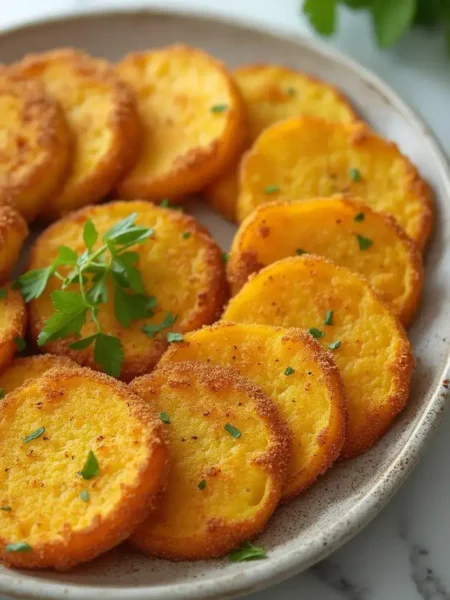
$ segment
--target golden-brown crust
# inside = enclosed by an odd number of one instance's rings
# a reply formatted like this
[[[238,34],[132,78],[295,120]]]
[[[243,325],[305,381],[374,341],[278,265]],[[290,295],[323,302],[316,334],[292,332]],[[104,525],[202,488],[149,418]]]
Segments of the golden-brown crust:
[[[67,570],[78,564],[92,559],[126,539],[139,523],[147,517],[165,481],[167,469],[167,453],[162,437],[161,425],[156,420],[152,412],[143,400],[125,385],[101,373],[82,368],[57,368],[47,372],[39,381],[43,394],[47,394],[49,401],[59,403],[65,398],[55,390],[62,382],[76,378],[88,379],[110,387],[113,393],[122,398],[129,408],[130,414],[148,427],[148,453],[147,460],[137,472],[134,485],[122,485],[120,500],[115,508],[107,516],[97,515],[90,525],[77,531],[66,527],[56,535],[53,542],[34,544],[31,551],[13,553],[5,551],[5,545],[10,541],[0,537],[0,558],[6,565],[14,567],[38,569],[51,567],[60,570]],[[17,395],[23,387],[5,396],[0,405],[0,414],[8,409],[8,405],[14,405]]]
[[[264,504],[251,519],[227,522],[210,516],[206,522],[204,531],[193,537],[185,538],[171,538],[152,535],[151,528],[152,522],[159,517],[157,512],[140,526],[131,536],[130,542],[149,555],[176,561],[185,560],[198,560],[222,556],[246,539],[255,536],[263,529],[279,500],[290,457],[291,441],[289,431],[269,399],[253,383],[237,375],[232,369],[191,362],[181,362],[163,366],[151,375],[140,377],[131,383],[131,390],[152,402],[148,395],[157,394],[161,381],[168,380],[170,385],[184,387],[189,386],[189,379],[196,376],[203,387],[213,392],[231,388],[244,394],[254,405],[255,411],[268,427],[272,436],[264,454],[251,460],[262,466],[269,476],[266,486],[269,490],[265,495]],[[170,383],[172,376],[179,379]],[[195,403],[191,407],[195,412]],[[164,503],[164,495],[160,502]]]
[[[199,224],[193,217],[179,211],[162,208],[145,201],[134,201],[125,203],[128,212],[151,210],[159,213],[180,227],[180,231],[188,232],[199,241],[203,249],[202,265],[202,273],[208,284],[198,291],[195,306],[186,314],[179,318],[176,323],[176,330],[181,333],[193,330],[215,321],[219,316],[228,297],[228,286],[226,280],[224,265],[221,258],[221,251],[205,227]],[[155,366],[168,345],[165,338],[145,339],[138,357],[126,356],[122,366],[121,379],[127,381],[151,371]],[[36,257],[38,245],[44,244],[63,227],[67,232],[73,224],[81,228],[90,215],[92,210],[112,210],[124,201],[114,201],[100,207],[86,207],[70,214],[49,226],[36,241],[30,251],[28,269],[38,268]],[[69,357],[80,364],[95,369],[99,369],[93,359],[92,349],[74,350],[69,347],[76,340],[73,336],[60,340],[53,341],[41,347],[41,351]],[[36,302],[31,302],[28,306],[31,336],[34,341],[44,327],[45,319],[40,315]],[[120,338],[126,337],[126,330],[118,326],[115,334]],[[148,290],[148,293],[157,295],[157,290]],[[182,253],[182,244],[178,250]]]
[[[3,324],[0,328],[0,368],[6,367],[12,360],[17,350],[15,340],[18,338],[23,338],[25,334],[27,322],[27,314],[25,304],[19,291],[15,290],[9,284],[1,287],[7,290],[7,295],[5,299],[0,299],[0,309],[4,315],[4,319]]]
[[[359,280],[364,287],[367,295],[382,306],[391,319],[392,333],[391,338],[398,340],[395,349],[395,359],[383,367],[393,374],[392,382],[389,393],[383,398],[382,406],[374,409],[365,408],[365,426],[358,425],[356,432],[353,426],[351,407],[349,411],[349,431],[340,457],[347,458],[357,456],[372,447],[391,426],[394,418],[405,406],[408,401],[411,377],[414,366],[414,359],[409,341],[405,331],[399,320],[392,314],[389,308],[378,296],[369,285],[365,277],[338,265],[323,257],[307,254],[301,256],[285,258],[264,268],[258,273],[252,275],[247,283],[235,297],[231,299],[223,315],[224,320],[245,322],[245,320],[233,318],[233,303],[240,300],[246,289],[255,281],[273,280],[272,271],[280,269],[288,269],[292,266],[306,264],[311,278],[315,275],[315,270],[321,263],[332,266],[334,270],[351,274],[355,281]],[[348,396],[348,386],[346,386],[346,376],[342,372],[342,364],[341,371]],[[334,357],[339,366],[339,355],[335,353]],[[333,296],[324,289],[324,297]],[[259,323],[267,323],[266,317]]]
[[[61,62],[66,65],[69,77],[80,78],[80,82],[107,87],[110,100],[110,108],[106,125],[111,135],[108,149],[93,169],[77,178],[76,185],[71,180],[70,171],[66,183],[43,209],[41,216],[45,219],[55,219],[71,211],[100,201],[135,163],[140,148],[141,132],[135,97],[129,86],[119,78],[110,64],[102,59],[94,58],[82,51],[71,48],[64,48],[38,54],[29,54],[13,66],[18,71],[28,76],[38,78],[48,64]],[[72,124],[72,131],[75,138],[83,135],[83,130],[78,131]],[[68,188],[69,183],[73,188]]]
[[[9,377],[12,371],[16,369],[30,371],[30,377],[26,377],[15,385],[14,389],[25,383],[30,379],[35,378],[38,371],[42,375],[49,370],[55,368],[78,368],[79,364],[64,356],[58,356],[51,354],[41,354],[39,355],[20,357],[16,357],[7,367],[0,370],[0,388],[5,394],[13,391]]]
[[[361,211],[380,219],[386,227],[393,231],[405,249],[409,268],[405,273],[405,287],[408,291],[408,295],[404,299],[397,315],[405,327],[409,326],[412,322],[420,301],[423,285],[424,275],[422,255],[417,245],[398,224],[394,217],[385,213],[376,212],[367,205],[345,194],[337,194],[328,198],[311,199],[305,203],[317,202],[319,207],[321,202],[335,200],[354,210],[355,214]],[[258,260],[258,251],[250,249],[248,245],[242,249],[244,233],[259,223],[266,212],[268,213],[267,222],[267,227],[259,227],[258,234],[262,239],[270,234],[270,213],[272,209],[285,208],[288,212],[290,207],[298,203],[288,203],[284,201],[272,201],[259,206],[242,221],[232,243],[226,268],[231,293],[235,296],[252,274],[261,270],[265,265]],[[274,259],[285,258],[274,255]],[[274,247],[275,243],[273,239],[270,244]]]
[[[45,88],[38,82],[23,76],[14,70],[0,65],[0,96],[5,95],[15,99],[20,105],[20,122],[16,122],[12,115],[7,125],[11,133],[15,135],[16,155],[6,157],[15,163],[7,169],[7,174],[2,174],[0,182],[0,198],[2,202],[9,201],[17,208],[28,222],[33,220],[50,196],[61,183],[66,174],[70,155],[71,136],[63,112],[58,102],[45,92]]]
[[[29,233],[28,227],[26,222],[17,209],[7,203],[0,204],[0,284],[6,280],[10,274],[16,263],[23,244]]]
[[[323,349],[318,342],[304,330],[292,328],[271,327],[267,328],[272,331],[274,336],[282,334],[282,340],[307,347],[309,355],[308,359],[319,365],[322,381],[330,396],[330,411],[329,426],[323,429],[320,435],[321,439],[321,445],[326,447],[326,453],[320,455],[316,454],[300,471],[295,472],[291,463],[289,464],[286,481],[284,482],[281,501],[287,502],[311,486],[335,461],[339,457],[345,440],[348,418],[346,396],[341,376],[331,353]],[[201,332],[224,332],[224,345],[233,344],[234,352],[232,367],[242,375],[257,384],[245,368],[246,363],[253,360],[260,361],[262,357],[258,355],[240,358],[236,354],[239,348],[238,342],[227,336],[227,331],[240,326],[237,324],[224,321],[220,321],[212,325],[202,327]],[[200,341],[195,331],[186,335],[183,342],[170,346],[158,364],[157,370],[165,366],[184,360],[195,360],[190,356],[183,356],[183,350]],[[268,327],[252,324],[243,326],[252,329],[256,340],[258,340],[258,332]],[[215,355],[209,357],[206,362],[208,366],[217,364]],[[246,353],[251,353],[250,347],[245,343]],[[275,398],[273,403],[277,406],[281,399]],[[293,442],[297,437],[291,429]],[[260,383],[263,390],[271,398],[264,386]],[[279,386],[276,392],[282,396]],[[296,443],[302,443],[299,438]],[[200,362],[200,358],[194,359]],[[225,362],[220,364],[224,366]]]
[[[129,66],[138,65],[144,61],[166,52],[167,57],[181,55],[189,56],[194,60],[201,60],[206,68],[210,69],[220,77],[226,89],[228,107],[225,114],[220,117],[226,119],[226,128],[220,136],[213,139],[206,145],[193,146],[183,153],[177,155],[169,170],[161,174],[148,176],[136,175],[131,170],[116,187],[116,195],[125,199],[144,198],[153,202],[165,197],[176,197],[181,198],[204,187],[220,174],[239,152],[247,135],[247,123],[245,106],[238,88],[224,64],[201,50],[180,44],[176,44],[168,47],[130,53],[117,64],[118,73],[132,86],[137,84],[127,72]],[[180,98],[178,111],[182,110],[190,91],[186,88]],[[152,85],[156,87],[158,80],[154,79]],[[139,100],[139,90],[135,90],[137,94]],[[153,123],[149,123],[150,132]],[[164,126],[164,119],[159,120]],[[180,120],[180,127],[184,125]]]

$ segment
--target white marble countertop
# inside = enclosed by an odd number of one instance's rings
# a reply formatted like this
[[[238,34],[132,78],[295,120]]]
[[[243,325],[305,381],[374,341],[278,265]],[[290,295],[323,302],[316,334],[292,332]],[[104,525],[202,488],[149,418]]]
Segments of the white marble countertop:
[[[450,411],[447,411],[442,424],[428,448],[424,457],[404,487],[378,517],[360,534],[326,560],[308,571],[265,591],[249,596],[247,600],[292,600],[301,598],[307,600],[450,600],[450,572],[448,565],[450,550],[450,459]],[[343,12],[339,34],[330,43],[351,55],[383,77],[405,99],[419,111],[436,133],[446,151],[450,156],[450,59],[446,58],[444,40],[427,32],[412,32],[394,51],[380,52],[373,42],[369,19],[363,14],[353,15]],[[0,16],[0,28],[41,17],[91,8],[124,5],[179,7],[195,10],[202,9],[278,26],[286,31],[312,35],[300,10],[301,0],[225,0],[219,3],[214,0],[169,0],[133,2],[126,0],[3,0]]]

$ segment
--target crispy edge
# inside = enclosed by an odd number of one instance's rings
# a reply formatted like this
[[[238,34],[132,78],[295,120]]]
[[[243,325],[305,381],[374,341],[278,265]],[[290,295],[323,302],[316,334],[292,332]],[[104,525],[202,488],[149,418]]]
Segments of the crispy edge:
[[[20,250],[29,232],[27,224],[19,211],[9,204],[5,203],[0,206],[0,251],[3,255],[0,259],[0,283],[5,281],[14,267],[19,255]]]
[[[120,396],[130,409],[131,415],[149,429],[148,446],[148,460],[137,473],[134,486],[123,485],[121,501],[107,517],[97,514],[90,526],[76,532],[67,527],[61,532],[62,540],[34,545],[31,551],[26,553],[7,553],[4,548],[8,540],[2,539],[0,533],[0,559],[7,565],[13,567],[38,569],[52,567],[58,570],[67,570],[80,563],[88,561],[125,540],[138,525],[147,517],[165,484],[168,462],[166,447],[162,435],[162,428],[145,402],[126,385],[106,375],[84,368],[70,368],[52,369],[40,378],[39,384],[43,391],[51,395],[54,402],[61,401],[62,395],[54,393],[54,387],[72,378],[88,379],[92,382],[109,386],[112,392]],[[8,409],[8,405],[14,405],[18,390],[6,395],[0,402],[0,413]]]
[[[419,304],[423,286],[424,274],[422,256],[417,244],[410,238],[391,215],[375,211],[366,204],[342,194],[325,198],[315,198],[308,201],[296,201],[292,202],[278,201],[269,202],[258,206],[240,225],[232,243],[228,262],[226,266],[227,278],[231,294],[236,295],[252,274],[261,270],[265,265],[259,262],[257,252],[250,249],[241,250],[243,236],[257,224],[265,213],[270,217],[272,211],[279,209],[291,210],[290,207],[295,207],[303,204],[306,208],[311,206],[313,202],[317,202],[319,208],[319,202],[325,201],[336,200],[357,211],[361,210],[382,221],[386,227],[393,231],[406,249],[411,269],[404,285],[409,291],[398,316],[404,326],[408,327],[412,322]],[[270,230],[270,221],[266,228]],[[260,228],[259,235],[263,235]]]
[[[246,176],[246,164],[250,156],[260,153],[259,147],[262,139],[264,143],[274,135],[278,136],[280,131],[288,129],[304,127],[328,129],[339,127],[348,132],[349,146],[356,147],[362,147],[370,141],[374,140],[395,152],[403,161],[406,168],[405,183],[405,189],[415,194],[423,209],[420,217],[416,235],[407,234],[418,244],[420,250],[424,250],[431,234],[434,221],[433,193],[430,186],[421,176],[418,170],[407,157],[400,152],[398,145],[391,141],[385,139],[369,128],[367,124],[360,122],[351,124],[331,123],[309,116],[298,117],[279,122],[266,129],[247,152],[242,156],[239,170],[240,192],[237,203],[237,218],[240,223],[260,204],[249,209],[245,202],[242,184]]]
[[[195,193],[208,185],[228,166],[244,146],[247,136],[247,111],[239,89],[224,63],[201,50],[181,44],[176,44],[171,46],[145,51],[129,53],[116,65],[120,75],[120,68],[128,61],[137,59],[155,52],[165,51],[169,53],[187,53],[203,60],[212,68],[220,72],[226,85],[230,101],[230,109],[226,112],[227,122],[225,130],[220,137],[213,140],[205,147],[193,147],[183,154],[178,156],[167,174],[149,179],[134,177],[132,173],[127,174],[117,185],[115,189],[115,195],[131,200],[137,198],[143,198],[153,201],[157,201],[164,197],[177,197],[181,200],[186,194]]]
[[[94,171],[77,184],[76,201],[69,206],[60,203],[60,199],[64,199],[65,186],[59,189],[47,206],[43,207],[42,217],[55,219],[86,205],[99,202],[134,164],[138,156],[141,140],[141,131],[135,96],[131,89],[116,73],[113,67],[106,60],[95,58],[85,52],[71,48],[63,48],[37,54],[29,54],[12,67],[25,74],[32,73],[51,61],[63,61],[70,65],[75,75],[105,84],[110,88],[112,97],[110,115],[108,125],[113,137],[109,151],[103,156]],[[70,181],[70,171],[67,179]]]
[[[0,64],[0,76],[10,81],[14,88],[18,87],[18,95],[20,91],[24,103],[22,111],[22,122],[39,122],[39,145],[45,152],[41,154],[38,163],[32,163],[32,169],[28,168],[25,175],[18,181],[10,179],[8,183],[2,182],[0,189],[0,193],[2,197],[17,207],[27,222],[32,221],[38,214],[44,203],[62,182],[68,172],[71,147],[71,138],[64,114],[58,102],[45,92],[45,88],[40,82],[26,77],[16,70],[14,66],[8,67]]]
[[[146,392],[158,393],[158,380],[167,379],[173,374],[189,377],[197,376],[201,385],[214,392],[230,388],[239,390],[254,401],[256,413],[266,424],[272,433],[272,441],[265,453],[256,460],[257,464],[262,465],[268,474],[271,488],[264,505],[252,519],[245,522],[229,523],[213,518],[205,523],[205,534],[200,541],[197,536],[193,538],[185,538],[180,544],[179,540],[172,541],[165,538],[153,538],[147,529],[145,521],[132,535],[129,542],[147,554],[174,561],[207,559],[222,556],[247,538],[255,536],[262,531],[279,502],[281,491],[286,475],[291,453],[291,439],[289,430],[279,416],[275,406],[260,389],[248,380],[236,374],[232,369],[187,361],[163,366],[152,374],[138,378],[131,383],[132,390],[146,397]]]
[[[326,350],[311,336],[301,329],[279,327],[266,325],[235,323],[224,321],[220,321],[210,326],[204,326],[202,330],[220,331],[226,328],[246,328],[250,331],[259,329],[272,330],[274,335],[281,335],[281,341],[300,343],[306,348],[312,361],[318,364],[324,379],[324,384],[329,392],[333,416],[330,416],[330,425],[322,430],[318,436],[321,447],[327,446],[327,451],[319,457],[315,456],[303,470],[292,475],[287,472],[286,480],[283,486],[281,502],[287,502],[311,486],[335,461],[340,455],[345,439],[348,420],[346,394],[339,370],[336,365],[332,354]],[[166,364],[171,364],[179,349],[188,346],[195,341],[195,330],[185,337],[184,341],[176,345],[171,345],[158,363],[157,371]],[[305,473],[311,473],[311,477],[305,477]]]
[[[27,323],[27,314],[25,304],[19,291],[14,289],[9,285],[5,286],[7,290],[7,298],[0,301],[0,305],[4,305],[6,310],[9,314],[8,324],[6,328],[0,330],[0,368],[3,368],[10,364],[17,349],[14,340],[18,337],[24,337]]]
[[[177,328],[181,333],[196,329],[205,324],[209,324],[218,319],[229,296],[224,266],[221,258],[222,253],[207,229],[198,223],[194,217],[169,209],[159,207],[147,201],[141,200],[129,204],[130,213],[138,203],[142,209],[162,211],[173,221],[180,224],[180,230],[186,231],[200,238],[205,248],[204,272],[209,272],[209,281],[207,287],[199,291],[196,305],[189,319],[184,319],[177,322]],[[125,358],[120,378],[124,381],[130,381],[134,378],[149,372],[155,367],[161,356],[168,346],[168,342],[164,339],[149,340],[143,347],[144,351],[139,359],[133,360]],[[75,337],[71,337],[51,342],[39,348],[41,352],[50,352],[54,354],[67,356],[83,366],[87,366],[93,369],[98,369],[90,351],[78,351],[70,349],[70,345],[75,341]],[[78,224],[89,218],[90,210],[95,207],[87,206],[62,218],[48,227],[37,239],[30,251],[28,269],[33,265],[38,245],[45,242],[52,237],[52,232],[59,229],[62,225],[70,227],[72,223]],[[44,325],[44,321],[37,311],[35,302],[30,302],[28,306],[31,336],[35,342]],[[108,206],[124,201],[118,200],[101,206],[106,210]]]
[[[233,318],[227,317],[227,313],[235,300],[245,293],[247,287],[255,283],[259,285],[260,281],[274,276],[273,271],[297,264],[306,263],[308,269],[317,267],[317,263],[325,263],[340,271],[345,271],[353,277],[359,280],[373,299],[382,305],[392,320],[393,330],[399,335],[399,345],[396,358],[389,368],[393,376],[391,391],[383,403],[383,407],[368,412],[367,427],[361,429],[356,437],[351,435],[351,415],[349,411],[349,422],[348,433],[341,454],[341,458],[352,458],[370,449],[386,432],[390,427],[394,419],[406,405],[409,397],[410,381],[414,365],[414,359],[410,343],[406,334],[405,329],[389,308],[370,286],[366,278],[360,274],[343,267],[337,265],[330,260],[323,257],[308,254],[294,257],[288,257],[264,267],[260,272],[252,275],[238,294],[230,300],[222,316],[223,319],[233,322]],[[379,427],[377,431],[373,430],[374,426]]]
[[[69,358],[64,356],[59,356],[47,353],[48,354],[44,354],[22,357],[17,357],[5,368],[0,370],[0,388],[2,388],[2,379],[4,375],[7,375],[9,370],[17,367],[28,368],[29,365],[33,369],[35,364],[44,368],[42,375],[49,370],[55,368],[77,368],[80,366]],[[26,377],[21,384],[24,384],[28,382],[30,378]]]

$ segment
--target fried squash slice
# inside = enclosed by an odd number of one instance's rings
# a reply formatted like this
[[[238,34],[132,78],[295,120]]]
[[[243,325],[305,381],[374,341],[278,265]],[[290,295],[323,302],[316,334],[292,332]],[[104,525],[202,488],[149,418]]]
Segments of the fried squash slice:
[[[251,64],[239,67],[233,71],[234,78],[242,94],[247,108],[249,129],[248,146],[254,142],[263,130],[277,122],[286,119],[303,115],[309,115],[326,119],[333,122],[350,123],[359,119],[347,99],[333,86],[298,70],[274,64]],[[238,172],[241,155],[204,191],[205,198],[212,208],[231,221],[236,221],[236,207],[239,190]]]
[[[407,401],[414,362],[409,341],[400,323],[373,291],[363,277],[324,258],[312,255],[305,255],[293,258],[285,258],[264,268],[250,280],[230,302],[223,316],[224,320],[246,323],[257,323],[288,327],[303,327],[326,348],[330,349],[341,374],[348,402],[349,426],[342,456],[351,457],[368,450],[387,430],[395,417],[403,408]]]
[[[19,291],[13,289],[7,284],[0,287],[0,370],[10,363],[18,349],[25,334],[27,322],[27,314],[25,304]]]
[[[290,440],[288,431],[270,400],[252,383],[228,369],[196,363],[183,362],[166,365],[150,375],[139,378],[131,383],[131,389],[145,399],[164,424],[169,455],[170,469],[167,486],[156,511],[136,529],[129,541],[147,554],[173,560],[198,560],[221,556],[243,541],[260,533],[279,501],[290,455]]]
[[[63,186],[54,194],[48,197],[41,213],[42,218],[54,219],[86,205],[100,201],[134,163],[138,154],[140,142],[140,128],[135,97],[127,85],[119,79],[114,70],[106,61],[94,58],[83,52],[70,49],[60,49],[44,53],[29,55],[13,66],[18,72],[42,82],[48,91],[62,106],[73,137],[73,156],[70,170]]]
[[[251,274],[282,258],[308,253],[323,256],[338,264],[365,276],[373,288],[405,326],[411,323],[419,302],[423,281],[422,257],[417,245],[410,239],[390,216],[375,212],[366,205],[340,195],[328,198],[315,198],[308,201],[287,202],[283,201],[268,203],[259,206],[241,225],[233,241],[227,265],[227,274],[233,294],[238,292]]]
[[[70,152],[70,133],[62,109],[56,101],[48,95],[40,83],[4,67],[0,67],[0,129],[2,133],[0,161],[0,202],[10,201],[29,223],[35,218],[66,175]]]
[[[0,204],[0,284],[6,280],[15,266],[22,246],[29,233],[27,223],[21,215],[19,211],[9,204]]]
[[[80,366],[78,364],[66,357],[47,354],[15,358],[9,366],[0,371],[0,390],[6,395],[22,385],[27,381],[37,379],[53,368],[75,368]]]
[[[91,559],[126,539],[137,525],[147,517],[165,479],[167,468],[167,452],[161,436],[161,426],[146,403],[123,384],[102,374],[86,369],[60,369],[51,370],[40,378],[31,380],[4,397],[0,404],[0,514],[0,559],[10,566],[24,568],[53,568],[64,570]]]
[[[158,365],[165,365],[180,361],[196,361],[211,365],[229,366],[258,386],[272,401],[290,430],[292,441],[292,455],[282,493],[282,501],[288,500],[308,487],[331,466],[340,453],[344,442],[347,416],[344,389],[338,370],[330,354],[322,349],[318,343],[302,330],[277,328],[264,325],[219,323],[185,335],[182,343],[171,345]]]
[[[214,322],[222,310],[227,297],[227,287],[220,249],[208,233],[194,218],[177,211],[160,207],[145,201],[118,201],[98,206],[87,207],[54,223],[38,237],[31,251],[29,270],[44,268],[53,262],[60,246],[66,246],[76,251],[79,255],[84,251],[83,228],[89,218],[98,231],[99,236],[96,247],[102,244],[102,235],[119,221],[133,213],[137,213],[136,224],[153,230],[152,236],[143,244],[129,248],[130,252],[138,252],[138,259],[135,266],[141,273],[145,294],[155,297],[155,304],[147,319],[132,321],[128,327],[121,325],[115,315],[113,290],[109,288],[107,304],[102,304],[98,316],[103,332],[120,338],[125,357],[122,367],[121,378],[126,381],[151,371],[168,345],[167,336],[169,332],[183,333]],[[43,295],[29,304],[30,324],[32,336],[36,341],[45,323],[54,311],[51,300],[51,291],[60,289],[61,281],[54,276],[49,282]],[[73,336],[61,340],[53,341],[41,347],[43,351],[68,356],[84,366],[99,368],[94,359],[92,346],[83,350],[74,350],[69,347],[76,340]],[[162,324],[170,312],[169,323],[150,338],[142,329],[144,325]],[[82,327],[81,336],[87,337],[96,333],[95,324],[89,321]]]
[[[333,123],[310,117],[301,117],[273,125],[261,134],[243,160],[240,175],[240,193],[238,201],[238,218],[240,222],[259,205],[268,201],[280,200],[285,201],[306,200],[314,197],[329,196],[338,193],[346,193],[359,198],[374,210],[391,214],[411,238],[415,240],[422,250],[425,246],[432,228],[433,214],[430,188],[409,160],[401,154],[396,145],[380,137],[363,124],[351,124]]]
[[[140,117],[144,131],[143,146],[137,163],[118,186],[115,194],[126,199],[143,198],[154,201],[167,197],[176,197],[198,191],[207,185],[222,172],[241,150],[247,135],[246,115],[244,103],[233,79],[222,64],[201,50],[180,45],[176,45],[157,49],[129,54],[117,66],[117,72],[136,91]]]

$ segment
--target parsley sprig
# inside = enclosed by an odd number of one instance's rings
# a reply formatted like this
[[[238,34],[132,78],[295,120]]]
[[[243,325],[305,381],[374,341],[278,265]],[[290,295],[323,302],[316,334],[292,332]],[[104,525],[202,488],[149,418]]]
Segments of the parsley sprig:
[[[112,288],[115,317],[121,326],[128,328],[132,322],[152,317],[157,304],[156,298],[146,294],[140,271],[136,266],[139,256],[137,252],[129,251],[130,247],[147,242],[154,230],[136,224],[137,213],[133,213],[112,226],[102,237],[99,244],[99,235],[92,221],[87,219],[83,231],[84,250],[80,255],[69,247],[61,246],[54,262],[46,268],[26,272],[15,282],[26,302],[39,298],[45,290],[50,279],[55,277],[61,280],[61,288],[52,292],[51,297],[54,312],[46,322],[37,340],[39,346],[73,335],[79,337],[88,318],[95,324],[97,331],[93,335],[76,340],[70,347],[75,350],[81,350],[93,345],[95,362],[108,374],[118,378],[124,354],[120,339],[103,331],[98,317],[101,305],[107,302]],[[153,327],[159,330],[169,326],[174,317],[166,315],[162,324]]]

